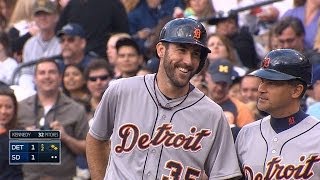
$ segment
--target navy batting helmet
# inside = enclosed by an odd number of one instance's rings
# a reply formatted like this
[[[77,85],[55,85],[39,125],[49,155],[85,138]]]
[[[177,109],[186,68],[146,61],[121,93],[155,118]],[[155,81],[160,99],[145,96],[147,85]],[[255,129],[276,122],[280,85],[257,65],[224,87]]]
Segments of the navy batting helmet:
[[[194,44],[202,47],[201,50],[200,60],[199,66],[196,73],[200,72],[204,65],[207,58],[208,53],[212,52],[209,49],[206,45],[207,38],[207,34],[205,29],[203,25],[199,22],[193,19],[189,18],[178,18],[168,22],[162,29],[160,33],[159,40],[159,42],[180,43]]]
[[[290,80],[297,79],[302,81],[309,85],[311,84],[312,76],[312,66],[308,59],[303,55],[297,51],[292,49],[276,49],[278,50],[273,50],[268,53],[262,61],[261,68],[249,74],[251,75],[270,80]]]

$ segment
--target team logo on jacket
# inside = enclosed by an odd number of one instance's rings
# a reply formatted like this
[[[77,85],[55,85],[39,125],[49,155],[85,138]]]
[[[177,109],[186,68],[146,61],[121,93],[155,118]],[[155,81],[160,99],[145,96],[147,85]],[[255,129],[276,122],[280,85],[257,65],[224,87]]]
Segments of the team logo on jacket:
[[[115,146],[115,152],[117,153],[130,152],[136,146],[142,150],[147,149],[151,146],[158,146],[162,145],[168,148],[173,148],[177,149],[181,148],[186,151],[196,152],[200,150],[202,147],[201,143],[204,138],[210,136],[212,133],[212,131],[208,129],[202,129],[198,131],[196,127],[191,127],[189,131],[190,133],[189,135],[173,132],[172,129],[173,128],[172,124],[163,124],[157,128],[152,138],[148,133],[141,134],[139,128],[134,124],[124,124],[119,128],[118,135],[121,139],[120,144]]]
[[[246,179],[251,180],[260,180],[264,179],[268,180],[275,179],[309,179],[314,175],[313,168],[315,164],[320,162],[320,155],[313,155],[306,158],[306,156],[301,156],[299,160],[300,162],[302,162],[297,165],[289,164],[281,164],[281,158],[279,157],[275,157],[268,162],[267,161],[265,174],[258,172],[254,174],[255,173],[251,167],[246,165],[243,168],[246,178]]]

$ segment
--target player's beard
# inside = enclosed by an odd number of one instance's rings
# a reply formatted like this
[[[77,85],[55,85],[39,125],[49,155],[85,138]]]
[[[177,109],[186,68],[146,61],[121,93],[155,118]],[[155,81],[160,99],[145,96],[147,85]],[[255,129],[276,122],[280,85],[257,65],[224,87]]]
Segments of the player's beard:
[[[181,76],[177,74],[178,69],[174,64],[170,63],[170,56],[168,55],[168,51],[166,51],[164,56],[164,60],[163,64],[165,72],[167,76],[171,82],[172,85],[179,88],[182,88],[188,85],[190,81],[191,78],[196,74],[194,69],[191,73],[188,74],[186,78],[182,78]]]

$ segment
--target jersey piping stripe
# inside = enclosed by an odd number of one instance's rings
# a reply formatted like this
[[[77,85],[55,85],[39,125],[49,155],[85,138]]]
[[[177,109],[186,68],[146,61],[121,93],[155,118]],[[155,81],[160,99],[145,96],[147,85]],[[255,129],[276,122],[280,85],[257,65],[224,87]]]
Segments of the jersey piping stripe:
[[[159,107],[156,102],[151,93],[147,85],[146,80],[146,76],[144,76],[144,83],[147,90],[149,94],[157,108],[157,110],[155,122],[153,126],[152,133],[151,137],[153,137],[154,130],[157,122],[159,111]],[[142,174],[142,180],[143,180],[145,168],[148,157],[149,152],[149,148],[148,147],[147,153],[145,159],[145,161]]]
[[[198,99],[200,100],[198,100],[192,104],[186,107],[180,109],[173,113],[172,117],[171,115],[170,123],[171,123],[173,118],[176,113],[180,111],[188,108],[194,105],[204,98],[206,96],[204,95],[200,98]],[[161,147],[160,156],[157,169],[156,178],[157,179],[158,179],[159,165],[160,167],[161,158],[163,150],[163,144]]]
[[[266,151],[263,167],[263,174],[265,170],[266,159],[267,161],[268,149],[268,144],[264,136],[263,137],[262,128],[262,123],[263,119],[261,120],[260,121],[260,131],[261,135],[264,140],[266,144]]]
[[[317,123],[309,129],[298,135],[291,138],[283,144],[280,150],[280,156],[282,152],[283,147],[284,149],[285,144],[292,140],[293,139],[306,133],[312,129],[320,123],[319,121],[318,123]]]

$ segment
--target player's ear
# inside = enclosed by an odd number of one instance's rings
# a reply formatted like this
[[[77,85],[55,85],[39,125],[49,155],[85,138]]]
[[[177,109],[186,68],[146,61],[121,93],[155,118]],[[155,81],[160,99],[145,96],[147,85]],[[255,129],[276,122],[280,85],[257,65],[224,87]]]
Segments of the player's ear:
[[[158,42],[160,43],[157,43],[156,47],[157,55],[160,57],[158,58],[163,58],[164,56],[166,47],[165,46],[162,42]]]
[[[292,98],[299,98],[301,94],[302,92],[303,94],[304,86],[301,84],[299,84],[295,86],[292,91]]]

